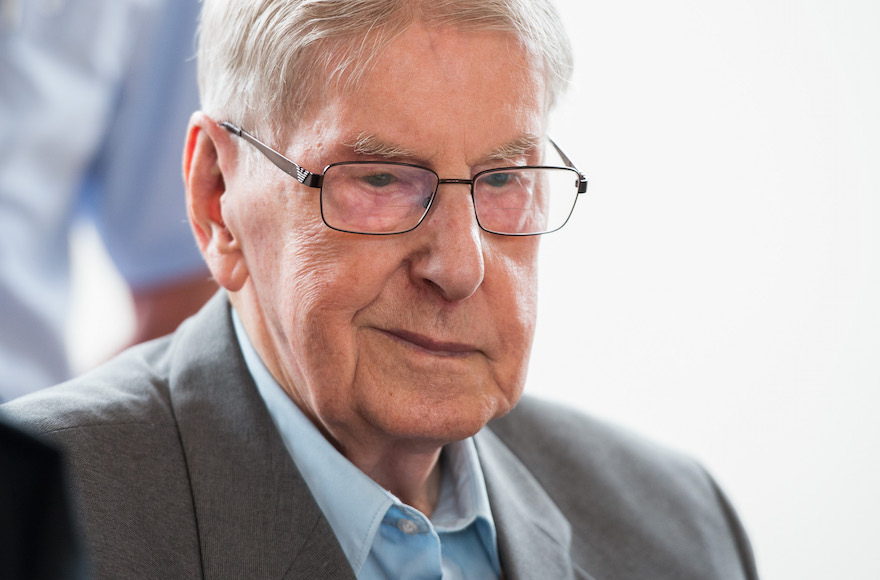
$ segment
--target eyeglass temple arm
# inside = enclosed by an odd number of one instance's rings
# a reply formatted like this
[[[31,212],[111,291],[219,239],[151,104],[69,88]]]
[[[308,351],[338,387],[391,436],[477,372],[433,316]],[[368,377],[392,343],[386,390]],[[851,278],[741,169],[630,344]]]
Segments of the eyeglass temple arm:
[[[548,138],[548,139],[562,159],[566,166],[577,172],[579,177],[578,186],[578,193],[583,195],[587,190],[587,178],[577,169],[569,158],[555,142],[553,139]]]
[[[253,145],[271,161],[275,165],[283,171],[308,187],[320,188],[323,176],[314,174],[305,169],[282,155],[249,133],[230,123],[225,121],[218,124],[223,128],[239,137],[244,139]]]

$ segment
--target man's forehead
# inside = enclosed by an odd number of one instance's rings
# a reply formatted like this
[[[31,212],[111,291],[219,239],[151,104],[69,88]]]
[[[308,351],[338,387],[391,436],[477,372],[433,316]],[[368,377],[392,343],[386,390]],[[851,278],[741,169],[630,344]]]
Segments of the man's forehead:
[[[431,167],[465,162],[472,167],[518,160],[538,150],[543,142],[547,115],[543,78],[536,60],[522,47],[512,43],[508,34],[446,30],[446,43],[431,42],[427,49],[419,27],[413,27],[388,46],[355,85],[329,83],[323,86],[306,115],[292,132],[289,152],[303,159],[310,154],[314,166],[359,158],[372,158],[409,162]],[[427,50],[428,66],[417,57]]]

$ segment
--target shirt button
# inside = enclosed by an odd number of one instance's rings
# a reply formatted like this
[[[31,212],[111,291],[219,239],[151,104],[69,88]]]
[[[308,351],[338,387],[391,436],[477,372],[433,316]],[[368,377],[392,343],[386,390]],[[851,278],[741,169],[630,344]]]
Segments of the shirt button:
[[[403,518],[398,520],[397,525],[399,530],[408,535],[413,535],[419,531],[419,526],[414,522],[408,519]]]

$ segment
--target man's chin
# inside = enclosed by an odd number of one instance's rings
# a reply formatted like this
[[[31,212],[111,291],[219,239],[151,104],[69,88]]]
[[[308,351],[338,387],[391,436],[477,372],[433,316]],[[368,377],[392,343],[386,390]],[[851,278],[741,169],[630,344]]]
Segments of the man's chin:
[[[463,440],[476,434],[490,421],[509,412],[518,401],[521,391],[515,397],[497,396],[456,397],[442,400],[427,400],[402,404],[391,412],[384,412],[374,421],[385,433],[400,440],[421,441],[427,444],[442,445],[450,442]]]

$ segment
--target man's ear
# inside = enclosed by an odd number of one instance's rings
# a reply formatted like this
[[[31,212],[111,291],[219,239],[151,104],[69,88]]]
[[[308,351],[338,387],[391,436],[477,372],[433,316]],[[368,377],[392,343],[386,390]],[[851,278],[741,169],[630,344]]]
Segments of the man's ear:
[[[198,245],[205,260],[214,277],[220,285],[232,292],[239,291],[247,279],[248,273],[241,247],[233,232],[227,227],[222,201],[227,186],[237,166],[237,147],[230,134],[204,113],[196,112],[191,117],[188,129],[183,161],[183,168],[188,216]]]

